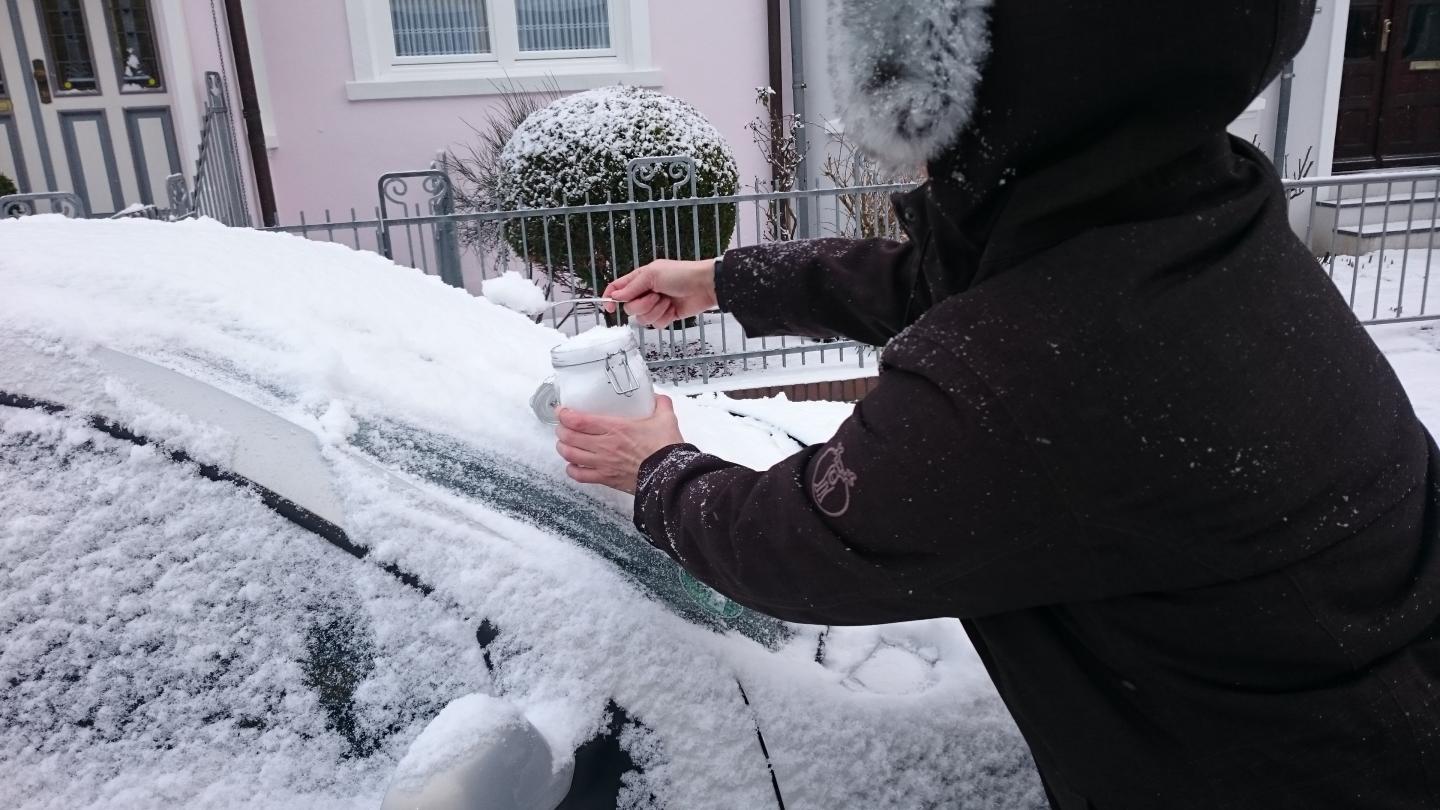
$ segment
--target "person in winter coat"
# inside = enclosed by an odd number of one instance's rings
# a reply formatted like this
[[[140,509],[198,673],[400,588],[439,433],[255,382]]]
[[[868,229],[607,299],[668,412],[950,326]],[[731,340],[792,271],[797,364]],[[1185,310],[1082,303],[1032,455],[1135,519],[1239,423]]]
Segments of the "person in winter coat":
[[[718,305],[735,314],[750,335],[841,336],[886,346],[878,385],[831,440],[757,473],[685,445],[666,402],[652,419],[632,423],[564,411],[558,445],[573,478],[635,492],[635,525],[692,574],[738,602],[787,620],[820,624],[870,624],[958,616],[1030,746],[1055,809],[1440,808],[1440,456],[1388,364],[1288,223],[1287,200],[1271,162],[1224,129],[1300,49],[1314,11],[1314,0],[1105,0],[1040,4],[975,0],[836,0],[832,44],[847,133],[893,164],[927,164],[929,181],[894,201],[908,240],[821,240],[733,249],[713,263],[658,262],[621,278],[609,290],[639,322],[659,325]]]

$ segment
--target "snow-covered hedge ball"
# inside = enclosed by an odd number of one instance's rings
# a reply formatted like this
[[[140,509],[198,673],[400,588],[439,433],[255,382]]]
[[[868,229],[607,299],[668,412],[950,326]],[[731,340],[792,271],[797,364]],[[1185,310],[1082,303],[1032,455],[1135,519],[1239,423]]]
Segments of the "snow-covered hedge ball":
[[[631,201],[628,162],[637,158],[685,155],[695,162],[695,195],[700,198],[734,194],[738,189],[738,172],[732,151],[722,136],[692,105],[653,91],[631,87],[607,87],[564,97],[533,113],[517,128],[502,154],[498,189],[501,205],[509,210],[544,208]],[[627,212],[534,217],[509,223],[503,232],[506,243],[519,255],[561,274],[572,273],[579,284],[600,291],[610,279],[658,258],[710,258],[727,248],[737,220],[734,205],[702,205],[638,210],[633,217]],[[691,196],[688,182],[672,194],[671,184],[659,176],[650,184],[664,191],[637,190],[635,200]]]

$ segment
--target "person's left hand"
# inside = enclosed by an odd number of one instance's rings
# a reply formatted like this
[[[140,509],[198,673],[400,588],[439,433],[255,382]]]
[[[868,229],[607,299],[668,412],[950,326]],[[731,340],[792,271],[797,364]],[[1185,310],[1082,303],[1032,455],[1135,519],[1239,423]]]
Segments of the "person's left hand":
[[[600,484],[634,495],[640,465],[657,451],[671,445],[683,443],[671,399],[664,395],[657,395],[655,412],[650,418],[635,420],[589,414],[565,408],[557,409],[560,425],[556,430],[558,453],[568,462],[567,473],[571,478],[582,483]]]

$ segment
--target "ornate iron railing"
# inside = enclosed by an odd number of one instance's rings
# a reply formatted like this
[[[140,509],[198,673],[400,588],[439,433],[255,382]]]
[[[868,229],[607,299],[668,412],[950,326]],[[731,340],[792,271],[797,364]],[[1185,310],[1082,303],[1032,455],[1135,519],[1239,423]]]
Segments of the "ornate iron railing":
[[[207,216],[228,225],[249,227],[253,226],[233,118],[221,74],[212,71],[205,74],[206,102],[192,192],[187,186],[183,175],[178,174],[167,177],[167,192],[171,215],[177,218],[192,216]]]

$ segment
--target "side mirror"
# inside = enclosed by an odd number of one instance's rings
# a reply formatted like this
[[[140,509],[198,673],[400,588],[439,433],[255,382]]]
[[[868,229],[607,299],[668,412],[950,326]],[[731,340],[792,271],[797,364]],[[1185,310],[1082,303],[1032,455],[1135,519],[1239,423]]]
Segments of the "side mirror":
[[[556,772],[550,746],[535,726],[516,708],[504,700],[476,693],[456,700],[446,706],[412,744],[397,767],[380,810],[554,810],[569,793],[573,775],[573,763]]]

